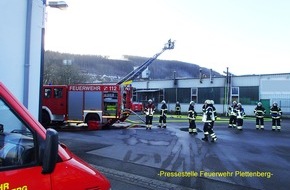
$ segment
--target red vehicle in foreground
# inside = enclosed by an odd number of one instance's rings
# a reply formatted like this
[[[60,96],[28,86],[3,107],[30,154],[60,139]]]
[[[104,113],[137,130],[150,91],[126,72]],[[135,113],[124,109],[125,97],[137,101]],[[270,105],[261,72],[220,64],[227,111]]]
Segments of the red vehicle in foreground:
[[[110,190],[110,182],[99,172],[94,168],[80,159],[76,155],[72,154],[64,144],[59,144],[58,137],[58,133],[53,129],[45,129],[28,111],[8,90],[0,81],[0,190],[7,190],[11,189],[20,190],[54,190],[66,190],[70,189],[79,190],[91,190],[95,189],[102,190]]]

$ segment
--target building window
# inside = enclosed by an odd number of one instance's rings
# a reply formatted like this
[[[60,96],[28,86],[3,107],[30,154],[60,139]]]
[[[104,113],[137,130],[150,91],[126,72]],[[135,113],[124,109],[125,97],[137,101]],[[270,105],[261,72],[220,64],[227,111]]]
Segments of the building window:
[[[231,90],[231,95],[232,101],[240,102],[239,101],[239,87],[232,87]]]
[[[186,103],[190,102],[191,94],[191,88],[167,88],[165,89],[164,90],[164,99],[169,103],[171,103],[179,101],[181,103]]]
[[[189,103],[191,100],[191,88],[177,88],[177,97],[176,101],[179,101],[181,103]]]
[[[166,102],[170,103],[175,102],[177,101],[177,97],[176,96],[177,93],[176,90],[177,92],[176,88],[168,88],[164,89],[164,98],[166,101]]]
[[[196,88],[191,88],[191,100],[197,102],[197,98],[198,92],[197,94],[198,89]]]
[[[225,91],[224,87],[207,87],[203,88],[198,88],[198,103],[203,104],[205,100],[209,99],[210,100],[214,100],[215,104],[224,104],[225,94],[224,90]]]
[[[259,100],[259,86],[246,86],[244,87],[239,87],[239,98],[241,103],[243,104],[252,105],[256,104]]]
[[[232,96],[239,96],[239,87],[232,87],[232,88],[231,92]]]

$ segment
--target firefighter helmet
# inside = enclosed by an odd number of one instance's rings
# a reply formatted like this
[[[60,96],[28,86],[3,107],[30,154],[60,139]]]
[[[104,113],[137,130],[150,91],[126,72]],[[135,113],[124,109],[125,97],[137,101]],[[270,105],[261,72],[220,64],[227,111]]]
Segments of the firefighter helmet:
[[[152,99],[150,99],[149,98],[148,103],[152,103]]]
[[[205,102],[205,104],[211,104],[211,100],[207,99]]]
[[[194,105],[196,103],[194,101],[190,101],[190,105]]]
[[[262,106],[262,103],[260,102],[259,101],[257,105],[259,106]]]
[[[273,107],[277,107],[278,105],[275,101],[273,104]]]
[[[165,104],[166,104],[166,101],[164,100],[160,103]]]

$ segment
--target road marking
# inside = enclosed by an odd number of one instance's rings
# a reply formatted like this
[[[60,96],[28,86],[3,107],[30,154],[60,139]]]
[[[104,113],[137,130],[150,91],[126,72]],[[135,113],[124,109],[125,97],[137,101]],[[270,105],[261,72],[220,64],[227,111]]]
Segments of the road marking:
[[[111,178],[115,180],[121,181],[129,184],[138,186],[143,187],[149,190],[194,190],[194,189],[174,184],[158,180],[145,177],[125,172],[99,166],[91,164],[94,167],[106,176],[106,177]]]

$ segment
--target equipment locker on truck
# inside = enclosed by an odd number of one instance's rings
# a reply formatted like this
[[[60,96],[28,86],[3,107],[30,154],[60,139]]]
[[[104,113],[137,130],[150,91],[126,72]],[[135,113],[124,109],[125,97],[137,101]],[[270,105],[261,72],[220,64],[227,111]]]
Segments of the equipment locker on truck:
[[[17,189],[22,190],[35,190],[33,189],[50,190],[54,189],[61,190],[73,189],[77,190],[89,189],[110,190],[110,182],[99,172],[94,168],[70,152],[64,144],[60,144],[58,140],[58,133],[53,129],[45,129],[28,111],[8,90],[0,81],[0,190],[7,190]]]

